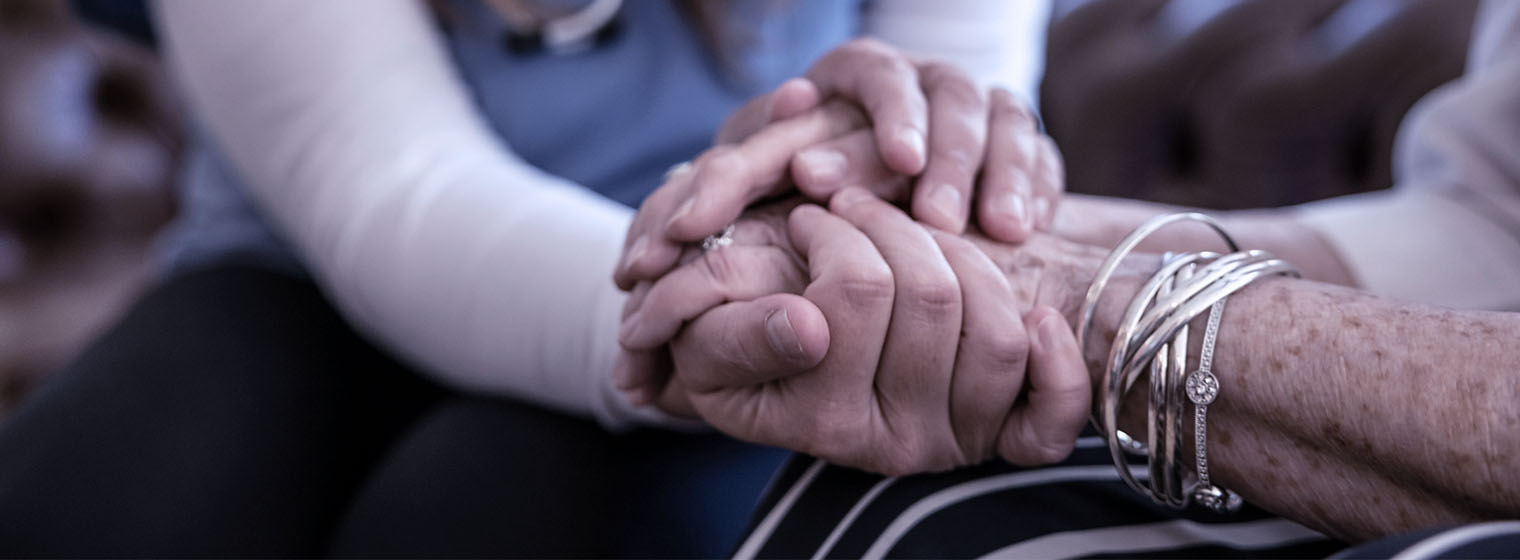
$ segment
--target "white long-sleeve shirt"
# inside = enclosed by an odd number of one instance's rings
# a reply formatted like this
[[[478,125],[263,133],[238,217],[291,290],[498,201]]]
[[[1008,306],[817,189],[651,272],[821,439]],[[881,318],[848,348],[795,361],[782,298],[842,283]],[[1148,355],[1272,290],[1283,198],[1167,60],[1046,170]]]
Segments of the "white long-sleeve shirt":
[[[1489,1],[1479,8],[1465,76],[1425,97],[1406,117],[1395,147],[1395,189],[1303,205],[1300,217],[1319,231],[1335,246],[1361,284],[1369,291],[1398,298],[1458,308],[1520,311],[1520,1]]]
[[[632,408],[609,380],[623,299],[609,279],[631,211],[567,180],[539,171],[502,142],[467,90],[422,0],[260,0],[256,2],[158,0],[155,8],[167,58],[198,117],[263,212],[294,247],[320,286],[355,327],[430,375],[457,388],[519,397],[572,413],[593,415],[609,428],[658,419],[653,413]],[[867,32],[910,49],[961,62],[987,82],[1001,83],[1032,100],[1043,52],[1044,1],[958,0],[931,3],[888,0],[871,4],[863,19]]]

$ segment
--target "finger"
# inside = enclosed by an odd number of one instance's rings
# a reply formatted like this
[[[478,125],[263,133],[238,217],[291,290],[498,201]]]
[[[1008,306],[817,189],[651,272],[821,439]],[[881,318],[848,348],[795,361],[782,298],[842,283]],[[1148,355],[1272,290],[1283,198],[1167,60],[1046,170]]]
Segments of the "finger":
[[[691,392],[684,378],[679,376],[671,376],[668,382],[661,389],[653,404],[666,413],[680,418],[691,419],[696,419],[700,417],[691,400]]]
[[[655,396],[659,394],[669,378],[669,365],[659,350],[636,350],[621,349],[614,363],[613,378],[614,386],[623,391],[633,406],[642,406],[651,403]]]
[[[618,339],[625,348],[636,350],[652,349],[669,342],[685,322],[725,302],[750,299],[777,293],[799,293],[807,286],[804,273],[790,256],[777,247],[766,246],[735,245],[704,252],[700,257],[658,279],[637,307],[625,318]]]
[[[806,204],[793,209],[788,222],[790,239],[806,264],[811,280],[803,295],[830,318],[830,351],[818,368],[825,373],[811,389],[819,394],[868,399],[892,314],[894,291],[893,273],[868,237],[845,220],[814,205]]]
[[[966,73],[948,64],[930,63],[920,67],[919,73],[929,106],[928,162],[913,194],[912,214],[922,222],[953,233],[963,233],[968,217],[976,175],[982,164],[988,128],[988,100],[981,87]]]
[[[1012,463],[1024,466],[1042,465],[1060,461],[1069,455],[1087,419],[1091,404],[1091,381],[1072,329],[1055,309],[1040,306],[1025,316],[1025,323],[1031,338],[1028,383],[1026,402],[1011,412],[999,438],[999,454]]]
[[[949,403],[951,424],[967,464],[974,464],[996,455],[999,434],[1004,421],[1023,387],[1029,343],[1011,288],[1002,271],[979,249],[968,241],[952,234],[936,231],[933,235],[960,283],[963,303],[963,325],[951,383]]]
[[[927,160],[928,105],[920,86],[916,67],[896,49],[873,39],[857,39],[825,55],[807,74],[825,98],[836,95],[858,102],[868,113],[884,160],[893,171],[908,175],[916,175],[922,172]]]
[[[1031,113],[1007,91],[1000,88],[994,90],[991,96],[986,151],[977,193],[978,224],[989,237],[1008,243],[1020,243],[1027,239],[1033,228],[1032,211],[1033,185],[1031,177],[1036,164],[1038,131]]]
[[[891,314],[893,294],[892,273],[868,238],[849,223],[815,205],[804,204],[792,210],[788,222],[789,238],[806,263],[812,280],[803,296],[827,319],[828,351],[815,368],[785,379],[773,375],[749,375],[748,380],[772,378],[772,382],[694,395],[693,401],[704,418],[717,429],[753,441],[836,458],[843,464],[864,465],[880,447],[872,436],[881,433],[874,395],[875,372]],[[706,353],[724,344],[705,323],[721,314],[717,312],[742,304],[728,304],[696,319],[673,346],[681,376],[687,371],[683,356],[705,350],[686,346],[693,337],[708,335]],[[745,368],[726,368],[738,372],[751,371]],[[802,325],[796,325],[796,331],[805,336]],[[789,318],[796,322],[797,314],[789,312]]]
[[[793,118],[808,110],[816,107],[822,103],[822,97],[816,85],[806,78],[792,78],[782,83],[775,91],[771,106],[771,123]]]
[[[842,101],[831,101],[795,117],[768,126],[732,149],[700,157],[693,179],[693,187],[665,224],[665,236],[676,242],[693,242],[720,230],[735,220],[746,206],[758,199],[778,193],[787,185],[783,183],[790,160],[795,153],[808,146],[846,133],[862,126],[864,117],[851,105]]]
[[[625,240],[625,246],[614,269],[614,280],[620,289],[629,290],[639,281],[655,279],[668,270],[676,262],[681,252],[681,246],[657,231],[675,210],[681,202],[687,199],[693,176],[691,167],[682,167],[670,174],[662,185],[645,198],[630,224]]]
[[[614,386],[623,391],[635,406],[647,404],[652,395],[656,394],[669,378],[669,364],[661,361],[657,351],[638,351],[620,348],[619,354],[614,363],[613,372]],[[638,284],[630,293],[624,305],[623,318],[625,318],[638,308],[652,287],[653,283],[645,281]]]
[[[672,344],[675,366],[686,389],[699,394],[760,384],[779,378],[796,375],[817,366],[829,351],[830,341],[829,327],[822,312],[809,300],[793,294],[772,294],[754,300],[725,304],[699,316]]]
[[[629,293],[623,307],[621,319],[625,319],[640,307],[654,285],[652,281],[640,281]]]
[[[1036,160],[1034,178],[1033,201],[1031,213],[1035,229],[1049,231],[1054,220],[1055,212],[1064,190],[1064,163],[1057,147],[1049,137],[1041,135],[1037,141]]]
[[[885,200],[894,201],[906,200],[908,183],[906,177],[889,170],[881,159],[873,132],[864,128],[807,148],[798,153],[791,162],[791,176],[798,189],[814,200],[826,200],[839,190],[849,186],[863,187]]]
[[[843,190],[831,200],[830,210],[857,227],[871,240],[892,272],[895,292],[889,326],[876,375],[877,394],[888,425],[908,452],[906,460],[931,459],[935,464],[894,465],[908,471],[948,467],[960,459],[947,408],[951,380],[962,323],[962,303],[959,282],[930,233],[902,211],[858,188]]]
[[[891,272],[867,237],[847,222],[815,205],[805,204],[794,208],[788,218],[789,238],[806,263],[811,280],[802,300],[786,294],[724,305],[694,319],[672,345],[678,375],[708,391],[693,391],[692,402],[710,424],[722,431],[752,441],[837,457],[859,457],[875,448],[867,436],[873,421],[860,413],[871,410],[875,369],[890,317],[892,297]],[[735,321],[720,321],[729,313],[750,305],[749,320],[736,322],[753,326],[772,309],[755,307],[770,302],[798,302],[787,314],[810,357],[816,355],[807,341],[817,336],[814,320],[800,304],[805,301],[828,320],[823,324],[827,336],[826,351],[816,367],[783,379],[777,369],[744,365],[764,361],[744,358],[763,353],[729,351],[730,360],[722,360],[724,349],[735,348],[741,339],[756,340],[756,336],[722,336]]]
[[[745,139],[773,122],[790,118],[819,104],[822,99],[816,86],[810,81],[804,78],[794,78],[786,81],[770,92],[750,100],[729,116],[721,126],[715,138],[715,144],[735,143]]]

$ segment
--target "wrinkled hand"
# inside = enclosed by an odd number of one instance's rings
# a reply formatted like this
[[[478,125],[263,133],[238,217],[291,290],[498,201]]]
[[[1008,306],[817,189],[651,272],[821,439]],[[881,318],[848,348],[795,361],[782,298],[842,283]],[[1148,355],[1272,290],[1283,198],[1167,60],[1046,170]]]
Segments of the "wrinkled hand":
[[[691,260],[641,294],[646,312],[629,323],[622,342],[636,348],[654,345],[694,317],[670,347],[676,374],[662,387],[657,400],[665,407],[693,412],[721,430],[744,439],[796,449],[842,464],[890,474],[940,470],[980,462],[997,455],[1020,464],[1046,463],[1065,457],[1085,419],[1090,401],[1089,380],[1069,327],[1059,313],[1044,306],[1020,318],[1039,289],[1037,272],[1010,280],[979,248],[962,238],[922,227],[900,211],[855,188],[836,196],[830,213],[808,204],[791,211],[782,231],[761,232],[780,223],[774,217],[742,222],[737,244]]]
[[[1004,89],[987,93],[972,78],[949,64],[916,59],[878,41],[864,39],[850,42],[826,54],[802,79],[794,79],[751,101],[729,118],[717,135],[717,147],[693,162],[687,171],[673,174],[642,206],[625,240],[625,250],[614,275],[619,287],[630,290],[638,281],[655,279],[676,264],[682,243],[694,242],[734,221],[744,208],[758,200],[797,188],[813,200],[824,201],[844,187],[861,186],[888,200],[909,202],[914,218],[956,234],[965,230],[974,199],[980,229],[993,238],[1011,243],[1025,240],[1031,231],[1048,229],[1064,184],[1064,170],[1053,142],[1039,131],[1032,113]],[[818,110],[825,100],[838,105],[831,111]],[[789,122],[797,119],[809,120],[807,126]]]

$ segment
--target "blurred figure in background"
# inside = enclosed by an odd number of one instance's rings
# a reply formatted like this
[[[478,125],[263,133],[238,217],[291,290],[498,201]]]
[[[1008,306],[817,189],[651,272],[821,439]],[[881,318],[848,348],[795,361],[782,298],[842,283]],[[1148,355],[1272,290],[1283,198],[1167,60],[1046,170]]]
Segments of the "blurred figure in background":
[[[150,249],[153,238],[175,213],[171,183],[182,139],[175,104],[151,55],[126,41],[74,22],[62,0],[5,0],[0,3],[0,422],[47,372],[59,367],[110,321],[114,321],[152,276]]]

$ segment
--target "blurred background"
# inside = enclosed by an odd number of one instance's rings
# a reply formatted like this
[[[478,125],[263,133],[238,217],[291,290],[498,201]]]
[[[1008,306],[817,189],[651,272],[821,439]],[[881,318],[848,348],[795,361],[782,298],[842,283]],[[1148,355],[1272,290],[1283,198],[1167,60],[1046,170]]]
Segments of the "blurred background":
[[[1393,137],[1400,119],[1422,95],[1461,74],[1476,0],[1054,0],[1041,111],[1067,161],[1068,190],[1222,209],[1284,205],[1390,186]],[[185,114],[154,54],[143,2],[131,0],[0,0],[0,419],[128,305],[155,273],[153,241],[175,214],[175,179]]]

